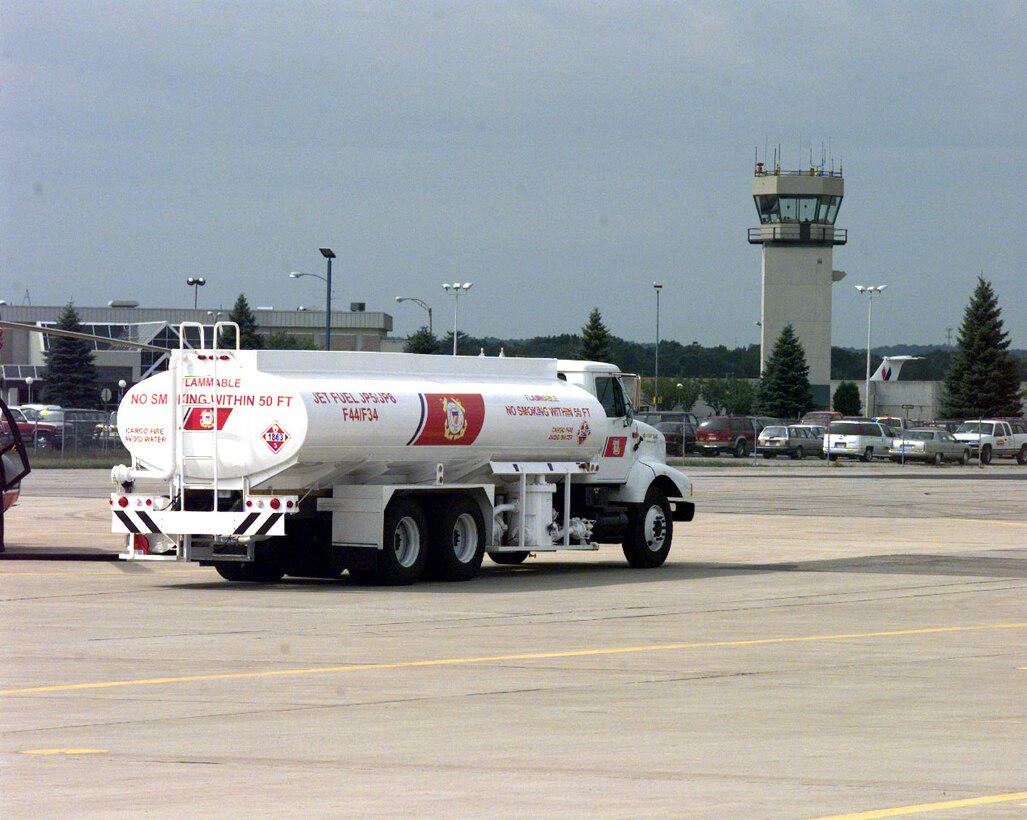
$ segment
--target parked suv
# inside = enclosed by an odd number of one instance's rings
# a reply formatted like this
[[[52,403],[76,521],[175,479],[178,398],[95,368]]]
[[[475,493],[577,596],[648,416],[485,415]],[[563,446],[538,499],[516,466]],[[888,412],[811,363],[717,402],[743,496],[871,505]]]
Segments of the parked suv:
[[[839,457],[856,458],[869,463],[874,457],[883,458],[888,456],[892,441],[890,431],[878,422],[858,420],[843,420],[831,422],[826,433],[823,446],[829,460],[834,461]]]
[[[15,407],[9,407],[9,409],[24,442],[28,445],[40,450],[52,447],[57,438],[57,425],[43,421],[38,410],[30,407]]]
[[[732,453],[736,458],[744,457],[755,447],[757,428],[751,416],[712,416],[700,423],[696,433],[696,448],[701,455],[716,455],[722,452]]]

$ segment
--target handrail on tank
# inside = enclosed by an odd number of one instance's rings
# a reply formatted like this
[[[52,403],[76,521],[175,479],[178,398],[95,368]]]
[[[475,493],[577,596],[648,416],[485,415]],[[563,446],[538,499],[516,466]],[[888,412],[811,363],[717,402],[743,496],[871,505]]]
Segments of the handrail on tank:
[[[205,326],[198,322],[188,321],[184,321],[179,324],[179,350],[186,350],[186,336],[185,329],[188,327],[198,328],[200,340],[200,349],[205,349]]]
[[[220,321],[215,323],[213,333],[213,349],[216,350],[222,349],[219,343],[221,336],[222,328],[230,329],[234,329],[235,341],[234,351],[240,350],[241,338],[241,333],[238,323],[231,321]]]

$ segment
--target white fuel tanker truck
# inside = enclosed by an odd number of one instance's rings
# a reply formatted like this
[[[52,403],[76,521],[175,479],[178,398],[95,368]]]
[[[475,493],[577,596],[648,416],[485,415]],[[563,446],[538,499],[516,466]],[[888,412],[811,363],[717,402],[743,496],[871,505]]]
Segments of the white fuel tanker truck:
[[[669,555],[674,521],[690,521],[694,514],[689,478],[666,464],[664,436],[633,418],[617,367],[593,362],[352,352],[238,350],[238,327],[220,322],[208,348],[200,325],[182,326],[200,337],[199,347],[173,350],[168,370],[132,386],[119,406],[118,432],[133,462],[113,468],[112,529],[126,535],[125,559],[188,560],[212,566],[228,581],[277,581],[284,575],[333,578],[346,570],[360,583],[409,584],[424,576],[442,580],[468,580],[476,574],[486,552],[497,564],[520,564],[531,552],[598,549],[599,542],[620,543],[631,567],[658,567]],[[227,333],[235,337],[232,347],[217,343]]]

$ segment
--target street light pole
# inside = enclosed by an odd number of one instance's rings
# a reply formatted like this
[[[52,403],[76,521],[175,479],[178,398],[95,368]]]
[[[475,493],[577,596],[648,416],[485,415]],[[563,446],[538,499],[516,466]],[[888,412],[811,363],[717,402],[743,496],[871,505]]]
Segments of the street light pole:
[[[429,322],[429,332],[430,336],[433,336],[432,309],[425,301],[415,297],[404,297],[398,296],[394,298],[398,304],[406,301],[410,301],[417,304],[427,311]]]
[[[319,248],[320,252],[327,261],[326,296],[326,317],[325,340],[325,350],[331,350],[331,314],[332,292],[332,260],[337,257],[330,248]]]
[[[870,392],[871,360],[871,344],[872,312],[873,296],[882,292],[889,286],[885,285],[875,286],[868,286],[856,285],[855,287],[859,294],[868,294],[868,320],[865,388],[866,413],[867,417],[872,417],[871,399]]]
[[[453,356],[457,356],[458,325],[457,325],[459,293],[468,291],[473,287],[473,283],[463,283],[443,284],[442,287],[447,293],[451,293],[454,297],[454,315],[453,338]]]
[[[198,288],[206,284],[205,278],[201,277],[190,277],[186,279],[187,285],[192,286],[194,290],[194,311],[197,307],[198,303]]]
[[[660,334],[659,324],[660,314],[660,292],[663,287],[662,283],[653,282],[653,287],[656,294],[656,334],[654,388],[654,399],[655,409],[659,411],[659,356]]]

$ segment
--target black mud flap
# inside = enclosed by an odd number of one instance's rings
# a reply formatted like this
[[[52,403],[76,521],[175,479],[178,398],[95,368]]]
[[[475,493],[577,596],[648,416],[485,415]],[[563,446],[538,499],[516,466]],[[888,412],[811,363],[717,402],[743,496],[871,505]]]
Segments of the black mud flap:
[[[674,521],[689,522],[694,519],[695,511],[695,503],[683,501],[672,501],[673,507],[672,517]]]

